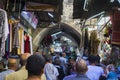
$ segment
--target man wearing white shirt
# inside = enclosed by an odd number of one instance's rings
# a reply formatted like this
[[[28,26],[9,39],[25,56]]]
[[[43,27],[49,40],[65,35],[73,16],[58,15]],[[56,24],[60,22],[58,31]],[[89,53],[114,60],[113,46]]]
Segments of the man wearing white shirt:
[[[104,71],[102,67],[96,66],[95,62],[96,64],[96,56],[89,56],[88,58],[90,65],[88,65],[88,72],[87,70],[86,74],[90,80],[99,80],[100,76],[104,74]]]
[[[52,63],[52,56],[50,55],[45,55],[46,63],[44,67],[44,71],[46,78],[46,80],[57,80],[57,78],[59,74],[58,70],[57,69]]]

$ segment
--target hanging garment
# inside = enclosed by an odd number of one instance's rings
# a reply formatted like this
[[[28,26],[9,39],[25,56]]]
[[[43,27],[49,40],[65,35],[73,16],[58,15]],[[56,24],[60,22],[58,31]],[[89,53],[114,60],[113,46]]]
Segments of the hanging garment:
[[[19,44],[19,34],[18,36],[19,32],[18,34],[19,28],[18,23],[14,23],[12,27],[12,40],[13,38],[12,43],[12,55],[17,55],[18,53],[18,48],[20,47]]]
[[[25,53],[30,53],[30,45],[29,36],[27,35],[25,35],[25,39],[26,37],[25,42],[25,48],[24,46],[25,50],[24,49]]]
[[[20,28],[19,31],[19,43],[20,47],[18,49],[18,54],[23,54],[24,53],[23,50],[23,45],[24,37],[24,33],[23,28]]]
[[[5,16],[3,11],[0,11],[0,56],[3,56],[5,52],[5,46],[4,45],[5,43],[4,40],[5,42],[4,37],[4,16]]]
[[[2,9],[0,9],[0,12],[3,12],[3,17],[4,21],[3,24],[4,28],[4,32],[5,40],[6,40],[9,33],[9,31],[8,20],[6,11]]]
[[[5,44],[5,51],[9,52],[10,46],[10,34],[11,33],[9,33],[7,38]],[[9,32],[10,32],[10,24],[9,26]]]
[[[5,55],[2,57],[5,58],[7,60],[9,56],[10,52],[9,53],[10,45],[10,34],[9,34],[6,40],[5,45]],[[9,25],[9,29],[10,31],[10,27]]]
[[[9,52],[12,52],[12,44],[13,40],[12,35],[13,30],[12,29],[12,22],[9,21],[10,29],[10,45]]]
[[[13,31],[14,29],[13,36],[14,36],[13,41],[13,48],[18,48],[19,46],[19,35],[17,34],[19,34],[18,30],[19,32],[19,27],[17,23],[14,24],[14,28]]]
[[[9,33],[8,23],[7,14],[5,10],[1,9],[0,10],[0,40],[1,38],[0,47],[0,56],[3,56],[5,53],[5,42]]]
[[[32,37],[30,35],[30,53],[33,54],[32,42]]]
[[[21,49],[21,53],[24,54],[24,30],[23,28],[22,34],[22,38]]]

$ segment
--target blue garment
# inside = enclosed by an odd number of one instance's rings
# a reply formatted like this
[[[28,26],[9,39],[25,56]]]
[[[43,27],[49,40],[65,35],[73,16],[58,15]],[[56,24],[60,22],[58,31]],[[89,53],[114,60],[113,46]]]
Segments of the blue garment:
[[[88,66],[88,71],[86,72],[86,76],[87,75],[89,79],[94,80],[99,80],[100,76],[104,74],[104,71],[102,67],[91,65]]]
[[[111,71],[112,72],[108,72],[110,73],[107,75],[107,80],[118,80],[116,73]]]
[[[67,76],[62,80],[67,80],[71,79],[71,78],[76,76],[76,74],[72,74],[72,75]]]
[[[91,80],[84,74],[78,74],[74,75],[71,75],[64,78],[63,80]]]
[[[0,80],[4,80],[4,79],[6,75],[11,73],[15,71],[13,70],[7,69],[9,70],[4,71],[0,73]]]

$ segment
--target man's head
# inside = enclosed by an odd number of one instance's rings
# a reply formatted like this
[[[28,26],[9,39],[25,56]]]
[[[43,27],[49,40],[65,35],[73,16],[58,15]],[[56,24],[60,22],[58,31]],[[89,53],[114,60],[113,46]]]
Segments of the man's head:
[[[94,55],[90,55],[88,58],[89,63],[91,64],[95,64],[96,62],[96,57]]]
[[[82,59],[79,59],[76,63],[75,68],[77,73],[84,74],[85,74],[88,69],[86,62]]]
[[[54,62],[55,65],[60,65],[61,63],[60,59],[58,58],[60,57],[55,57]]]
[[[27,60],[26,69],[28,70],[28,74],[29,78],[31,76],[39,76],[43,74],[43,69],[45,64],[45,60],[43,56],[39,54],[33,54],[35,55],[31,55]]]
[[[20,62],[21,66],[25,66],[28,58],[30,55],[30,53],[25,53],[21,55],[20,58]]]
[[[13,58],[9,58],[8,61],[8,66],[7,64],[8,68],[9,69],[16,70],[18,67],[17,60]]]
[[[63,55],[61,56],[66,57],[66,53],[65,52],[61,54]]]
[[[44,56],[46,61],[46,62],[50,62],[51,64],[52,60],[52,56],[48,54]]]

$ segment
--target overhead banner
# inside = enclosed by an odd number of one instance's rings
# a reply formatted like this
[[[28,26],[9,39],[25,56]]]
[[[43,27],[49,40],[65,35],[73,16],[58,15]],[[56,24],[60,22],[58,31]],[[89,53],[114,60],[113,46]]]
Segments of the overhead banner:
[[[23,16],[25,20],[35,29],[36,29],[38,22],[38,20],[35,14],[33,13],[35,12],[30,12],[22,11],[21,16],[22,14],[22,18]]]
[[[120,11],[116,11],[111,15],[112,29],[112,42],[111,43],[113,44],[120,45]]]

